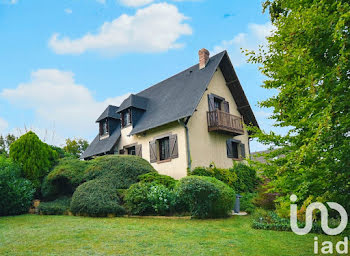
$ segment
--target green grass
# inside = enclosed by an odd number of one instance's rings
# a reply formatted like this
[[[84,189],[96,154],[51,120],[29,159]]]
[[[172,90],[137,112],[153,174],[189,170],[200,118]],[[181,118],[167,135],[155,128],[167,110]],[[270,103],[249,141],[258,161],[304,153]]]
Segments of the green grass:
[[[302,236],[298,236],[290,232],[284,232],[255,230],[250,227],[251,217],[237,216],[228,219],[212,220],[169,219],[141,218],[95,218],[64,216],[52,216],[22,215],[14,217],[0,217],[0,255],[179,255],[183,256],[192,255],[240,255],[259,256],[266,255],[271,256],[276,255],[281,256],[286,255],[313,255],[313,234]],[[325,240],[331,240],[330,237],[318,235],[320,241]]]

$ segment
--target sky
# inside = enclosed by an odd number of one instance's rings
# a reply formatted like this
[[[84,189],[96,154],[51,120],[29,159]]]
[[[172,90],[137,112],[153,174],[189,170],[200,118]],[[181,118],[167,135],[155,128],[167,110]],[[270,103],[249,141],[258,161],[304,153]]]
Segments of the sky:
[[[83,138],[91,141],[98,131],[95,121],[109,104],[118,105],[131,93],[136,93],[193,65],[198,63],[198,49],[207,48],[212,55],[226,49],[261,128],[267,131],[273,130],[273,121],[269,119],[271,110],[260,108],[256,103],[273,95],[271,91],[261,88],[264,78],[260,73],[257,65],[247,63],[241,49],[257,49],[259,45],[267,43],[265,37],[269,35],[273,29],[266,14],[262,13],[261,1],[255,0],[79,0],[0,0],[0,134],[14,133],[20,135],[29,130],[34,131],[48,144],[63,145],[66,138]],[[262,150],[267,147],[254,141],[251,145],[251,152]]]

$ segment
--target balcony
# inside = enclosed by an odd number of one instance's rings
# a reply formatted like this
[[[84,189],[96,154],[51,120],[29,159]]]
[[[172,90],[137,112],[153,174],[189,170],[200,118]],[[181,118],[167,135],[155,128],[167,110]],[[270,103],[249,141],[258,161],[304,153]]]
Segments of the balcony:
[[[236,135],[240,135],[244,134],[243,126],[243,122],[242,118],[219,110],[214,110],[216,111],[211,111],[207,112],[208,130],[209,132],[214,131],[222,132],[231,134]]]

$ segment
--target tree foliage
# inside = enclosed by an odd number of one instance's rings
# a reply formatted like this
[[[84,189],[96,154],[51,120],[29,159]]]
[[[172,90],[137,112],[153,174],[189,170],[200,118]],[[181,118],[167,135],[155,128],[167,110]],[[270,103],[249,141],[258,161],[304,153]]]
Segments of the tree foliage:
[[[47,174],[57,159],[58,155],[56,151],[52,150],[50,146],[42,142],[39,138],[34,132],[30,131],[23,135],[10,146],[10,157],[16,162],[20,164],[23,172],[23,176],[32,182],[37,189],[40,187],[42,178]]]
[[[348,0],[306,0],[302,1],[288,0],[272,0],[265,2],[264,8],[269,10],[272,23],[276,28],[272,36],[268,38],[268,46],[257,53],[250,52],[250,62],[261,64],[261,71],[267,78],[264,82],[263,88],[277,91],[276,95],[260,103],[261,107],[273,108],[273,118],[276,122],[276,126],[288,128],[289,132],[283,136],[271,132],[267,133],[255,131],[259,141],[263,143],[273,145],[276,150],[266,155],[269,160],[269,165],[265,166],[265,175],[271,178],[276,191],[281,194],[278,200],[280,208],[288,209],[289,203],[289,194],[295,193],[301,203],[307,200],[334,201],[344,205],[350,211],[350,94],[350,48],[350,30],[350,6]],[[285,157],[276,158],[279,154]]]
[[[11,134],[8,134],[5,136],[0,135],[0,154],[8,155],[8,152],[11,144],[15,141],[16,141],[17,137],[15,135]]]
[[[74,156],[75,157],[79,158],[84,151],[86,150],[89,145],[88,141],[87,141],[83,139],[68,139],[70,138],[66,139],[66,145],[63,147],[64,151]]]

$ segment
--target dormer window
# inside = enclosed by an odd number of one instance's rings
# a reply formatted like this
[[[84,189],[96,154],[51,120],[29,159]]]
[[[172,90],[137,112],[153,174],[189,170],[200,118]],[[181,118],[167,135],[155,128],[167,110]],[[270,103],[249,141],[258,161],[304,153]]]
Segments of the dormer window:
[[[131,109],[128,109],[123,112],[122,113],[122,127],[125,127],[131,124]]]
[[[109,133],[108,119],[106,119],[101,121],[100,120],[99,126],[100,124],[100,138],[104,137],[108,137]]]

